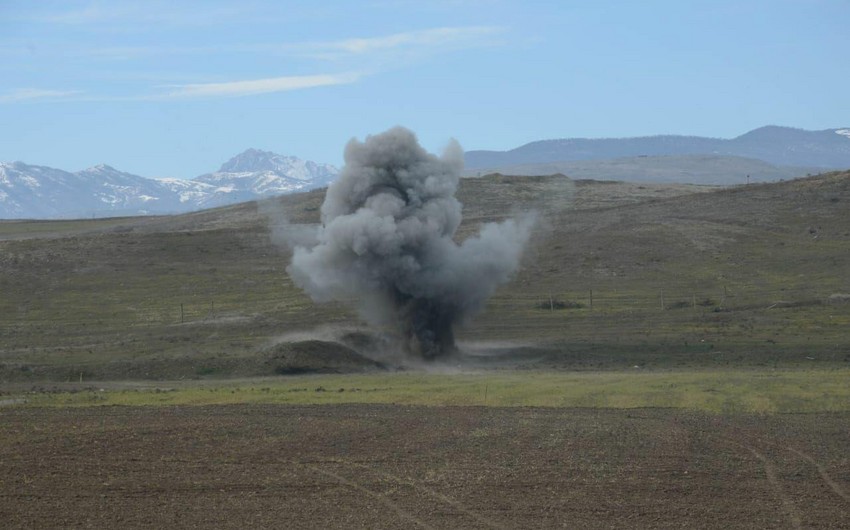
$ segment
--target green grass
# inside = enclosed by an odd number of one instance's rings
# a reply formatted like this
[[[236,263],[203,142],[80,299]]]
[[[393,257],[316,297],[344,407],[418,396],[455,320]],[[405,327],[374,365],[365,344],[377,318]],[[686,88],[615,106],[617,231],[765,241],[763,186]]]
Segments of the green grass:
[[[850,411],[850,369],[826,370],[746,371],[716,370],[664,372],[619,371],[615,372],[553,373],[546,372],[449,374],[318,375],[222,382],[162,383],[159,387],[98,389],[96,382],[89,390],[57,393],[32,393],[25,396],[28,406],[133,406],[216,405],[246,403],[291,404],[327,404],[360,403],[440,406],[504,406],[575,407],[624,409],[648,407],[680,408],[718,413],[786,413]]]

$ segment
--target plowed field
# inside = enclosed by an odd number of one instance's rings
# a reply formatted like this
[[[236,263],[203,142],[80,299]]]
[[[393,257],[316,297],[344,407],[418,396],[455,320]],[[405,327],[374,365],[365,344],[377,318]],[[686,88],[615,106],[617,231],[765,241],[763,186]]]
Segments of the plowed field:
[[[235,405],[227,406],[36,408],[12,406],[0,408],[0,519],[4,528],[556,528],[848,528],[850,519],[850,414],[769,415],[716,415],[663,409],[604,410],[539,408],[413,407],[382,405],[336,405],[314,406]]]

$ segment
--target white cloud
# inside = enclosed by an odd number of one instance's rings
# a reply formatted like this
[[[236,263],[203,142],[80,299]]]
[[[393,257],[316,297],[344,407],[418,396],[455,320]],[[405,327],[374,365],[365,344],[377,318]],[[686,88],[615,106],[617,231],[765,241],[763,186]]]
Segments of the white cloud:
[[[350,73],[310,75],[306,76],[292,76],[214,83],[170,85],[159,88],[170,88],[170,91],[155,95],[103,95],[93,94],[85,95],[79,91],[67,91],[26,88],[0,94],[0,104],[41,100],[46,101],[72,100],[77,101],[135,101],[246,96],[313,88],[319,87],[354,83],[364,75],[352,72]]]
[[[10,91],[4,94],[0,94],[0,103],[6,103],[33,100],[48,100],[63,99],[72,96],[80,95],[80,91],[66,91],[27,88]]]
[[[221,43],[187,46],[161,45],[121,46],[90,48],[65,48],[53,50],[57,54],[123,60],[147,56],[170,55],[207,55],[227,53],[276,54],[292,55],[316,59],[349,59],[371,55],[404,54],[428,54],[476,47],[501,45],[500,36],[505,32],[505,28],[490,26],[433,28],[374,37],[355,38],[332,41],[281,43]],[[0,48],[0,52],[21,53],[22,48]]]
[[[414,52],[436,52],[494,44],[496,36],[504,31],[503,28],[490,26],[470,26],[466,27],[446,27],[398,33],[379,37],[345,39],[336,41],[301,43],[281,46],[283,50],[321,59],[335,59],[368,54],[403,51]]]
[[[303,89],[334,85],[354,83],[362,76],[357,73],[345,73],[341,74],[326,74],[306,76],[293,76],[215,83],[176,85],[172,91],[159,97],[166,98],[225,97],[253,95]]]
[[[142,93],[127,94],[124,87],[104,85],[105,93],[97,94],[57,90],[23,89],[0,95],[0,103],[34,100],[59,100],[72,98],[77,101],[108,101],[158,100],[211,97],[232,97],[261,94],[353,83],[364,76],[406,67],[433,56],[465,49],[504,45],[505,28],[493,26],[465,26],[461,27],[442,27],[370,37],[310,42],[280,43],[200,43],[190,46],[164,44],[87,48],[66,47],[52,51],[65,57],[84,57],[130,61],[148,56],[187,54],[194,55],[220,55],[231,53],[261,56],[288,55],[313,60],[327,60],[338,61],[338,69],[346,73],[278,77],[211,83],[191,83],[199,73],[189,71],[183,72],[176,78],[186,82],[179,84],[161,84],[152,92],[142,89]],[[120,9],[109,10],[96,3],[76,12],[68,13],[68,24],[120,16]],[[152,78],[158,76],[144,70],[130,72],[136,78]],[[0,48],[0,53],[13,53],[11,49]],[[121,70],[125,76],[129,70]]]

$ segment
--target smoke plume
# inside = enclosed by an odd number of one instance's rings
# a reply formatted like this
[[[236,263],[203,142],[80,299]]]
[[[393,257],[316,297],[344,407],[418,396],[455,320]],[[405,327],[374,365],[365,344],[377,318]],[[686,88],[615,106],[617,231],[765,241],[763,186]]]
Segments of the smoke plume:
[[[287,269],[294,282],[318,302],[336,300],[353,301],[366,319],[375,324],[393,327],[403,338],[406,350],[427,360],[455,353],[454,326],[479,311],[498,286],[508,280],[517,268],[533,222],[531,218],[484,225],[479,234],[459,244],[452,239],[461,221],[461,205],[455,197],[463,162],[463,152],[454,140],[440,157],[425,152],[411,131],[397,127],[362,141],[351,140],[345,148],[345,166],[337,180],[330,185],[321,209],[322,226],[312,244],[295,246],[291,265]]]

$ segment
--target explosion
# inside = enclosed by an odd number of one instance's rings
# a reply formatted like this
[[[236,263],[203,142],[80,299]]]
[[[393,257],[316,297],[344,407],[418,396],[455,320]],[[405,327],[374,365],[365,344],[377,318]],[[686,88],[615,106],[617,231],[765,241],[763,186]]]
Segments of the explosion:
[[[455,197],[463,162],[463,153],[458,143],[453,140],[440,158],[423,150],[412,131],[398,126],[381,134],[367,137],[364,143],[352,139],[345,148],[345,165],[338,179],[330,185],[321,209],[322,224],[312,242],[295,246],[292,261],[287,270],[294,282],[318,302],[336,300],[354,303],[362,316],[373,324],[392,327],[402,336],[405,350],[429,361],[456,353],[454,327],[479,311],[498,286],[508,280],[517,268],[533,223],[531,218],[485,224],[478,235],[457,244],[453,238],[461,221],[461,205]]]

